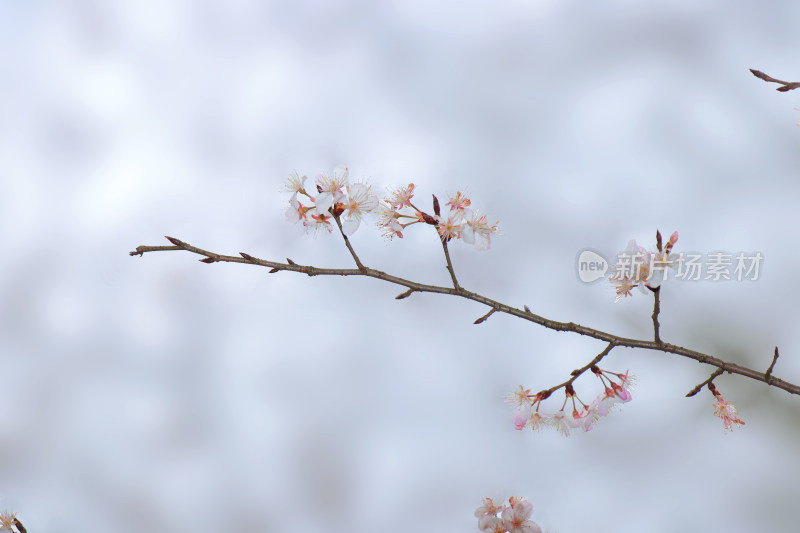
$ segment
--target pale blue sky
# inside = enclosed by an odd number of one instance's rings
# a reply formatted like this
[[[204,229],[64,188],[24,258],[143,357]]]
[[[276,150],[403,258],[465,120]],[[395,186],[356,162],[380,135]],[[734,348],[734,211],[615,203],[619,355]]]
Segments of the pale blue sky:
[[[800,80],[798,2],[493,2],[219,2],[0,2],[0,321],[0,508],[16,509],[31,532],[233,531],[238,532],[477,532],[473,511],[484,497],[527,496],[538,524],[552,532],[796,531],[795,498],[800,491],[799,399],[728,375],[716,385],[738,408],[747,426],[727,436],[711,410],[711,395],[683,396],[712,370],[672,356],[618,349],[605,361],[609,369],[638,375],[634,399],[591,432],[564,439],[554,433],[516,432],[503,397],[520,384],[535,390],[555,385],[604,348],[603,344],[496,315],[478,327],[471,324],[486,308],[430,294],[394,301],[400,289],[373,280],[305,277],[239,265],[203,265],[187,254],[126,255],[139,244],[166,244],[166,234],[217,252],[350,268],[348,252],[334,236],[308,237],[284,220],[283,184],[292,168],[312,176],[342,163],[381,190],[415,182],[421,203],[465,188],[503,231],[486,254],[457,242],[452,248],[456,271],[464,287],[547,316],[640,338],[649,337],[651,302],[643,295],[615,305],[611,286],[579,283],[574,258],[586,247],[613,254],[631,239],[650,245],[656,229],[681,232],[676,251],[760,251],[765,258],[758,282],[667,284],[662,292],[662,337],[667,340],[765,370],[775,345],[782,348],[775,375],[800,383],[795,282],[800,123],[798,95],[779,93],[747,72],[751,66],[783,79]],[[366,225],[352,239],[365,264],[422,282],[447,284],[440,245],[424,227],[391,244]],[[590,376],[575,385],[588,400],[599,392]]]

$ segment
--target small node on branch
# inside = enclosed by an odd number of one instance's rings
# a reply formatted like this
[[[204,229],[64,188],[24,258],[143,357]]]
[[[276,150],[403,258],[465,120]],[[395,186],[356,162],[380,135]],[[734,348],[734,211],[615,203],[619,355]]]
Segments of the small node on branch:
[[[531,312],[530,308],[526,305],[524,305],[524,308],[523,306],[525,312],[530,313],[531,313]]]
[[[253,261],[254,259],[253,257],[246,253],[242,252],[240,252],[240,255],[245,259],[249,261]]]
[[[273,268],[267,272],[269,273],[269,274],[278,272],[280,270],[277,268]]]
[[[292,260],[289,258],[287,258],[287,263],[290,265],[296,265],[296,263]]]
[[[215,263],[216,261],[215,259],[208,257],[207,258],[201,259],[198,261],[208,264]]]
[[[491,315],[497,311],[497,309],[496,308],[492,308],[488,313],[481,317],[475,320],[474,323],[476,325],[481,323],[487,320]]]
[[[415,292],[413,289],[408,289],[408,290],[396,296],[395,299],[398,300],[404,299],[408,297]]]
[[[166,236],[165,237],[166,239],[170,241],[173,245],[181,247],[185,244],[184,243],[178,239],[172,237]]]

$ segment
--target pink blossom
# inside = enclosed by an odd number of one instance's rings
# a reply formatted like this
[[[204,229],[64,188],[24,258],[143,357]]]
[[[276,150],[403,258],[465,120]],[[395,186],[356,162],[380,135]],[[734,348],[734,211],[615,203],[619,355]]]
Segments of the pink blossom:
[[[379,217],[377,224],[382,230],[382,236],[389,238],[397,237],[402,238],[404,227],[399,221],[400,214],[394,209],[383,204],[379,204],[377,210]]]
[[[447,203],[450,207],[451,211],[462,211],[467,208],[471,204],[471,200],[464,195],[458,190],[455,197],[451,197]]]
[[[450,215],[446,218],[438,216],[436,218],[438,223],[437,228],[439,234],[443,241],[451,239],[459,238],[462,226],[460,223],[461,216],[451,211]]]
[[[394,209],[401,209],[404,207],[411,207],[410,201],[414,194],[414,184],[410,183],[405,187],[401,187],[395,190],[385,201]]]
[[[488,533],[541,533],[541,528],[534,522],[529,519],[532,513],[532,505],[527,500],[517,497],[510,497],[508,505],[496,506],[490,498],[484,498],[483,503],[475,512],[475,516],[478,517],[478,528]]]
[[[721,395],[715,395],[717,401],[713,405],[715,415],[723,420],[724,428],[727,431],[731,431],[738,425],[744,425],[745,423],[737,417],[737,409],[733,404],[724,400]]]
[[[342,202],[344,210],[342,217],[342,232],[348,236],[353,234],[359,226],[363,214],[373,211],[378,205],[378,200],[376,196],[370,192],[370,187],[362,183],[347,184],[347,197]]]
[[[314,230],[315,232],[321,229],[326,229],[329,233],[333,231],[331,223],[332,215],[325,213],[320,213],[318,214],[312,214],[311,217],[314,221],[312,222],[305,220],[304,223],[307,229]]]
[[[541,529],[536,523],[529,520],[532,513],[532,505],[526,500],[513,497],[509,499],[510,505],[503,510],[501,514],[503,522],[509,533],[541,533]]]
[[[681,260],[680,255],[670,253],[679,238],[677,230],[670,237],[663,250],[651,252],[638,245],[635,240],[631,240],[624,251],[618,256],[618,260],[608,280],[616,285],[616,301],[632,294],[632,289],[638,286],[642,292],[646,293],[648,289],[657,289],[667,278],[668,268],[676,268]]]
[[[530,403],[522,403],[515,412],[512,420],[517,430],[521,430],[530,422],[531,412],[531,407]]]
[[[343,188],[347,183],[349,172],[345,165],[339,165],[335,167],[331,176],[326,176],[320,173],[316,177],[316,183],[320,191],[314,199],[317,213],[324,213],[344,196]]]
[[[495,515],[502,510],[503,506],[499,506],[495,505],[492,499],[487,497],[483,499],[482,505],[475,511],[474,515],[479,518],[485,515]]]
[[[480,251],[484,251],[490,249],[490,238],[493,233],[497,233],[497,223],[491,226],[487,224],[485,215],[480,215],[468,209],[464,210],[464,222],[461,232],[461,239],[469,244],[473,244],[476,249]]]

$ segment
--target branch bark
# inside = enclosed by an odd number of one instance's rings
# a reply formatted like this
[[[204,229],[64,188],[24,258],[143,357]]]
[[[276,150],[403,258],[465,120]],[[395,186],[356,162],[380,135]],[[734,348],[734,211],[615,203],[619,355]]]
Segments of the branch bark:
[[[562,322],[543,317],[529,311],[527,307],[519,309],[467,290],[461,286],[447,287],[423,284],[395,276],[382,271],[366,267],[355,269],[343,269],[321,268],[298,264],[294,262],[283,263],[260,259],[242,252],[239,256],[228,256],[205,250],[171,237],[166,237],[174,246],[139,246],[129,254],[142,256],[146,253],[155,252],[183,250],[203,257],[200,261],[208,263],[223,262],[250,264],[270,268],[270,272],[287,271],[302,273],[311,276],[362,276],[369,277],[405,287],[412,292],[422,292],[451,295],[480,303],[500,312],[532,322],[551,330],[570,332],[597,339],[610,344],[611,347],[637,348],[682,356],[717,368],[724,372],[740,375],[786,391],[792,394],[800,394],[800,386],[777,378],[770,374],[723,360],[717,357],[684,347],[664,342],[660,339],[651,341],[627,338],[577,324],[573,322]]]
[[[775,90],[782,92],[786,92],[795,89],[800,88],[800,82],[788,82],[776,79],[758,70],[753,69],[749,69],[752,74],[765,82],[776,83],[782,85]]]

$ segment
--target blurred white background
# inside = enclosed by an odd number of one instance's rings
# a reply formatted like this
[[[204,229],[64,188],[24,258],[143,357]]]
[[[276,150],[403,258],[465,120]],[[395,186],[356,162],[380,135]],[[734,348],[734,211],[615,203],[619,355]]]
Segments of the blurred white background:
[[[797,332],[797,211],[800,171],[798,94],[782,93],[748,73],[749,66],[791,81],[800,80],[800,3],[576,1],[422,2],[0,1],[0,507],[16,511],[30,532],[477,532],[473,511],[483,498],[529,497],[537,523],[552,532],[797,531],[796,508],[800,485],[800,398],[731,375],[715,381],[747,426],[725,435],[708,392],[683,397],[713,369],[668,355],[617,348],[603,367],[639,376],[633,400],[586,434],[516,432],[503,397],[520,384],[538,391],[561,381],[605,347],[597,341],[543,329],[503,315],[473,327],[485,307],[431,294],[394,301],[401,289],[371,279],[313,278],[240,265],[199,263],[189,254],[171,252],[130,258],[137,244],[166,244],[165,234],[213,251],[349,268],[352,261],[336,235],[311,237],[284,221],[283,185],[292,168],[313,176],[343,162],[379,190],[415,182],[421,204],[464,188],[504,232],[487,254],[455,242],[452,259],[464,287],[546,316],[641,338],[649,337],[651,301],[641,294],[615,306],[611,286],[579,283],[574,259],[585,246],[613,253],[635,238],[651,247],[655,230],[681,232],[676,251],[760,251],[765,258],[758,282],[668,283],[662,293],[662,338],[764,370],[776,344],[783,352],[774,375],[800,383],[800,336]],[[440,246],[425,227],[389,244],[369,225],[356,232],[353,243],[366,264],[427,283],[447,283]],[[589,375],[575,385],[586,400],[600,392]]]

